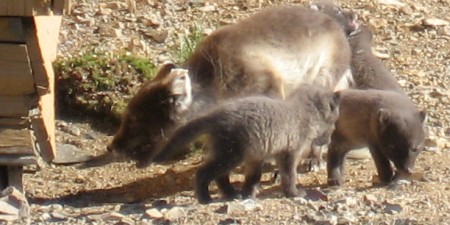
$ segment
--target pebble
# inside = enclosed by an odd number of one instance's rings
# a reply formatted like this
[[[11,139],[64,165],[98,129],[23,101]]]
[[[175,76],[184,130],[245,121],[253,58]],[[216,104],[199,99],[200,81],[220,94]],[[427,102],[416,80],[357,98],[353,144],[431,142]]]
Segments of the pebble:
[[[164,216],[158,209],[154,208],[150,209],[149,209],[145,211],[145,215],[150,218],[156,219],[163,218]]]
[[[175,220],[184,217],[188,216],[187,215],[186,211],[181,207],[174,207],[170,209],[164,214],[164,217],[169,220]]]
[[[384,212],[387,213],[392,214],[396,214],[400,213],[403,209],[403,207],[399,204],[395,204],[387,202],[385,202],[384,207],[385,205]]]
[[[440,26],[448,26],[449,24],[449,22],[445,20],[433,18],[427,18],[429,19],[424,19],[422,20],[422,24],[425,26],[433,26],[431,27]]]

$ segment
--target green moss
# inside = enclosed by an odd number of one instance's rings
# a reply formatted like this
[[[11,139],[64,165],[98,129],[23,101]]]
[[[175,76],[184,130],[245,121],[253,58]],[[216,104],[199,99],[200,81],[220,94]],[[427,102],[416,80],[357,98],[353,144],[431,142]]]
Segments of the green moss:
[[[73,112],[103,116],[118,121],[129,100],[142,83],[147,80],[152,79],[155,74],[155,67],[150,61],[145,58],[137,56],[124,54],[114,55],[103,53],[94,53],[92,52],[70,58],[58,58],[54,63],[55,74],[57,79],[58,101],[58,107],[61,112]]]

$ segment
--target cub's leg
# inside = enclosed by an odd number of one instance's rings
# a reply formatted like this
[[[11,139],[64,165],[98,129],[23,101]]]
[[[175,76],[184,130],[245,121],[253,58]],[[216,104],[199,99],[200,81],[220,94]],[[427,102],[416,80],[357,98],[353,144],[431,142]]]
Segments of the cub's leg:
[[[254,198],[256,193],[256,184],[260,181],[262,173],[263,162],[259,161],[256,161],[252,162],[246,162],[245,164],[246,168],[246,174],[245,181],[243,186],[242,191],[243,198]]]
[[[394,174],[389,160],[386,155],[382,153],[380,147],[375,147],[371,146],[369,149],[372,156],[374,160],[375,164],[378,174],[379,179],[382,185],[385,185],[391,182],[393,178]]]
[[[223,195],[226,200],[232,200],[234,199],[239,198],[239,194],[236,190],[232,185],[229,178],[229,174],[225,174],[218,177],[215,180],[220,191]]]
[[[328,178],[327,182],[329,186],[340,186],[344,184],[344,168],[345,158],[348,151],[348,150],[340,146],[335,143],[332,143],[329,147],[329,149],[327,155],[327,170]]]
[[[277,164],[279,168],[279,172],[281,176],[281,183],[283,192],[286,197],[306,197],[306,192],[302,189],[297,189],[296,185],[297,173],[297,168],[299,161],[297,157],[298,156],[291,152],[280,153],[277,157]]]
[[[205,204],[211,202],[211,198],[208,187],[212,180],[216,180],[220,191],[223,191],[226,198],[232,197],[236,192],[229,181],[228,175],[232,169],[236,167],[242,160],[242,152],[237,142],[230,141],[225,138],[216,138],[218,137],[212,139],[211,153],[206,161],[198,170],[196,176],[196,184],[195,193],[200,203]]]

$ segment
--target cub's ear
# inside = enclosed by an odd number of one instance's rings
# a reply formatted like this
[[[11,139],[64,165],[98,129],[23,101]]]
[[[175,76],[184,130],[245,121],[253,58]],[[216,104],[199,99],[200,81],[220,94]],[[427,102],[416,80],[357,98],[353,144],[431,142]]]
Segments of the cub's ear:
[[[422,110],[419,112],[420,119],[422,123],[425,123],[427,119],[427,115],[426,111]]]
[[[178,68],[179,67],[175,64],[170,62],[165,62],[158,71],[156,76],[153,79],[153,81],[157,81],[167,77],[171,72],[172,69]]]
[[[391,113],[391,112],[385,109],[379,109],[378,114],[378,119],[380,126],[385,127],[387,126],[390,121]]]

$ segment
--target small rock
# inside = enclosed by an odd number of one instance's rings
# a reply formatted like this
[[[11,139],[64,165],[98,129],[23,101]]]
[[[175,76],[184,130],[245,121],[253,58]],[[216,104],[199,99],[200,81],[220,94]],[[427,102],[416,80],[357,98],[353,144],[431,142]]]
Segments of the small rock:
[[[164,43],[166,40],[168,36],[168,30],[164,29],[159,29],[161,30],[150,30],[145,33],[148,36],[153,40],[158,43]]]
[[[406,6],[406,4],[400,1],[396,0],[378,0],[378,2],[379,4],[391,6],[398,7],[398,8]]]
[[[113,10],[109,8],[105,8],[99,7],[99,10],[97,12],[98,15],[109,15],[111,14]]]
[[[123,10],[128,8],[127,4],[126,3],[118,2],[108,2],[110,3],[102,4],[101,7],[102,7],[114,10]]]
[[[388,203],[390,202],[385,202],[385,206],[384,211],[387,213],[392,214],[396,214],[400,213],[403,209],[404,208],[400,205],[398,204]]]
[[[378,200],[375,196],[370,194],[367,194],[363,196],[363,200],[365,204],[366,203],[368,205],[373,205],[377,203],[378,201]]]
[[[61,123],[61,125],[59,127],[61,131],[65,132],[74,136],[79,136],[81,133],[80,129],[79,129],[76,127],[70,124],[65,123]]]
[[[77,175],[77,176],[74,181],[76,183],[85,183],[86,179],[85,177],[81,175]]]
[[[149,209],[145,211],[145,215],[150,218],[155,219],[163,218],[163,214],[157,209],[155,208],[151,208],[153,209]]]
[[[108,214],[103,216],[102,219],[106,221],[119,220],[121,220],[126,217],[126,216],[117,212],[112,212]]]
[[[187,214],[185,210],[181,207],[173,207],[164,214],[165,218],[169,220],[174,220],[187,216]]]
[[[118,38],[122,37],[122,33],[120,29],[116,29],[108,26],[101,26],[100,28],[99,26],[98,32],[103,35],[110,37],[113,37]]]
[[[202,7],[199,7],[198,9],[199,11],[206,12],[212,12],[217,10],[216,6],[214,5],[206,5]]]
[[[66,215],[62,214],[64,213],[58,212],[53,212],[50,214],[52,218],[52,221],[62,221],[66,220]]]
[[[247,211],[253,211],[262,209],[262,206],[256,203],[257,202],[253,199],[247,199],[242,202],[242,203],[244,207],[244,210]]]
[[[422,24],[425,26],[433,26],[431,27],[440,26],[448,26],[449,24],[449,22],[441,19],[431,18],[427,19],[423,19],[422,21]]]

